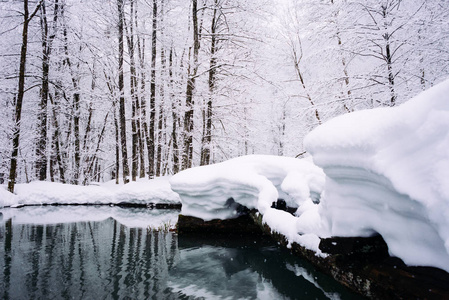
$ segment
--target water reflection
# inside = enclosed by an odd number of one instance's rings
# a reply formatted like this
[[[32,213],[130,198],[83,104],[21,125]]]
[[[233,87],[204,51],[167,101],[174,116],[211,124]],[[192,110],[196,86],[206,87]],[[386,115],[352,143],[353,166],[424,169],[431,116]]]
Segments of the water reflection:
[[[15,222],[15,218],[4,218],[0,225],[0,299],[213,299],[298,299],[347,298],[352,296],[336,283],[317,273],[304,262],[284,252],[270,242],[261,240],[202,239],[197,237],[180,237],[172,233],[155,232],[144,227],[128,227],[112,218],[99,221],[84,221],[52,224],[48,220],[42,224],[27,224]]]

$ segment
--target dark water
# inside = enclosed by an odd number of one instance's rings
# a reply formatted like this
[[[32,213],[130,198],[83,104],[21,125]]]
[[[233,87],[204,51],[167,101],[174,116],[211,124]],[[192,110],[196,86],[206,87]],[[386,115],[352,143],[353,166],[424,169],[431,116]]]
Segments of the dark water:
[[[172,233],[156,232],[145,227],[128,227],[110,217],[103,220],[89,221],[68,217],[63,223],[51,224],[41,210],[39,219],[32,212],[22,211],[19,217],[10,211],[0,210],[0,252],[0,299],[328,299],[353,299],[357,298],[328,277],[317,272],[306,262],[289,254],[270,241],[255,239],[244,239],[184,237]],[[132,221],[134,212],[141,217],[145,210],[126,212],[127,217]],[[27,213],[31,216],[26,223]],[[153,211],[148,217],[155,217]],[[99,215],[95,211],[92,218]]]

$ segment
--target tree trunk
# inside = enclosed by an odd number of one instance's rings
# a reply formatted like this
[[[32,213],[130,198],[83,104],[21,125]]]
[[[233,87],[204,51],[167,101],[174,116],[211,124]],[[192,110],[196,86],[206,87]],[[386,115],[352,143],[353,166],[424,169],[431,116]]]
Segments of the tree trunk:
[[[166,119],[164,111],[165,93],[165,87],[163,81],[165,80],[166,66],[166,61],[165,52],[162,42],[161,44],[160,53],[160,57],[161,69],[160,76],[162,80],[160,87],[160,101],[158,121],[158,130],[156,168],[156,176],[161,176],[162,168],[162,159],[165,142],[165,137]],[[164,4],[161,0],[160,13],[160,24],[163,24]],[[160,39],[163,40],[163,26],[160,29]]]
[[[314,107],[315,107],[315,105],[310,95],[307,90],[303,76],[301,71],[300,64],[302,56],[302,47],[301,42],[299,37],[298,36],[298,41],[300,44],[300,55],[298,56],[297,50],[294,46],[292,50],[294,65],[298,78],[300,81],[303,88],[306,93],[306,96],[310,104]],[[315,108],[315,116],[318,122],[318,124],[321,124],[321,118],[319,114],[318,109]]]
[[[141,104],[141,99],[144,99],[145,92],[145,83],[144,62],[141,62],[141,68],[139,71],[135,62],[136,75],[134,84],[136,91],[136,103],[138,114],[137,122],[138,134],[138,144],[139,152],[140,168],[139,177],[144,179],[145,175],[145,155],[144,151],[145,145],[145,138],[147,135],[144,131],[144,123],[146,123],[146,119],[143,119],[143,107],[141,106],[145,104],[144,100]],[[138,10],[137,1],[135,1],[134,6],[135,7],[134,14],[134,20],[130,20],[134,23],[135,32],[139,33],[138,16]],[[137,49],[140,60],[142,57],[140,52],[141,50],[140,39],[139,35],[136,35],[137,41]],[[137,74],[141,77],[140,84],[139,82]],[[139,83],[141,89],[139,91]]]
[[[118,12],[119,19],[118,26],[118,30],[119,50],[118,54],[119,66],[119,78],[118,82],[120,95],[119,98],[119,109],[120,131],[122,159],[123,176],[123,180],[125,184],[129,182],[128,176],[129,176],[128,156],[127,151],[126,126],[125,104],[124,89],[124,74],[123,70],[124,54],[124,42],[123,38],[124,20],[124,5],[123,0],[117,0]]]
[[[53,117],[54,128],[55,128],[53,140],[55,147],[56,154],[55,154],[59,169],[60,182],[65,183],[65,172],[60,146],[60,131],[59,122],[57,118],[56,107],[56,103],[53,99],[51,95],[50,96],[49,94],[52,107]]]
[[[137,92],[138,87],[137,82],[137,78],[135,58],[134,53],[134,19],[133,21],[134,13],[134,0],[131,3],[131,14],[130,19],[129,26],[125,26],[128,47],[128,51],[130,60],[130,88],[132,103],[132,118],[131,122],[132,130],[132,169],[131,173],[132,181],[136,181],[138,171],[139,159],[139,146],[140,126],[137,115],[139,111],[139,106]]]
[[[41,6],[41,13],[40,20],[42,40],[42,80],[40,92],[40,101],[38,117],[39,135],[36,147],[36,173],[38,180],[42,181],[46,180],[47,170],[47,155],[46,151],[47,145],[47,109],[49,89],[49,59],[50,51],[48,37],[48,25],[46,11],[45,0]]]
[[[212,133],[212,116],[213,112],[212,109],[215,86],[216,69],[217,65],[217,60],[215,56],[216,50],[216,32],[217,26],[216,17],[218,2],[218,0],[215,0],[215,6],[214,8],[211,26],[211,41],[210,56],[209,76],[208,80],[209,92],[209,98],[205,110],[203,113],[205,117],[204,124],[203,136],[202,140],[201,161],[201,165],[206,165],[210,164],[210,160]]]
[[[195,80],[198,68],[198,57],[200,45],[199,40],[198,24],[197,11],[197,0],[192,0],[192,11],[193,33],[193,70],[191,73],[192,67],[189,61],[188,74],[186,93],[186,110],[184,118],[184,151],[183,156],[182,169],[186,169],[192,167],[193,153],[193,134],[194,124],[193,120],[194,106],[194,102],[193,95],[195,88]]]
[[[157,0],[153,0],[153,7],[152,30],[152,39],[151,72],[150,95],[150,117],[149,140],[150,141],[148,154],[149,158],[149,179],[153,178],[155,169],[154,165],[155,157],[155,145],[154,141],[155,137],[155,126],[156,128],[155,119],[156,113],[155,109],[156,89],[156,57],[157,27]]]
[[[173,49],[171,47],[169,57],[169,78],[170,92],[170,96],[172,103],[172,132],[171,137],[173,148],[173,173],[175,174],[179,172],[179,154],[178,143],[177,130],[178,126],[177,125],[179,121],[178,112],[178,103],[176,99],[173,91],[174,87],[173,72]]]
[[[34,16],[36,14],[42,3],[41,0],[34,11],[30,16],[28,6],[28,0],[24,0],[24,14],[23,12],[24,19],[22,33],[22,41],[20,57],[19,76],[18,87],[18,91],[15,109],[15,123],[13,135],[12,150],[9,179],[8,184],[8,190],[12,193],[14,193],[14,190],[17,172],[17,161],[19,149],[20,133],[20,128],[22,108],[25,89],[25,82],[26,60],[27,56],[28,34],[28,27],[29,23]]]
[[[390,46],[389,36],[385,35],[386,43],[386,58],[388,74],[388,79],[390,91],[391,98],[390,99],[390,107],[395,106],[397,96],[396,96],[394,84],[394,77],[392,65],[392,59],[391,55]]]
[[[147,148],[147,153],[148,157],[149,165],[151,164],[151,154],[150,156],[151,148],[151,139],[149,135],[148,125],[147,120],[147,103],[145,97],[146,86],[145,77],[145,54],[144,56],[145,50],[145,41],[146,40],[142,39],[142,44],[140,38],[138,38],[137,43],[139,57],[140,69],[141,78],[140,79],[141,101],[142,121],[143,131],[142,129],[140,140],[141,138],[141,151],[143,157],[143,147],[146,142]],[[145,177],[145,170],[142,174],[142,168],[141,171],[141,177]],[[148,170],[148,176],[150,179],[150,173]]]

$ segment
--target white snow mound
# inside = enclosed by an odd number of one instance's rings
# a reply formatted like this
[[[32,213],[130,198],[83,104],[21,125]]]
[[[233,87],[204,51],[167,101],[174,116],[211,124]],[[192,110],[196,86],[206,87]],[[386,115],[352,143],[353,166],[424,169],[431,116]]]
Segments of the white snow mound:
[[[12,194],[0,187],[0,207],[24,205],[65,204],[117,204],[121,203],[138,204],[177,204],[181,203],[179,196],[171,190],[167,177],[161,177],[150,180],[140,179],[135,182],[131,182],[125,185],[121,184],[117,185],[114,181],[103,183],[96,185],[82,186],[50,182],[36,181],[26,184],[17,184],[15,187],[15,194]]]
[[[289,206],[297,207],[312,195],[319,195],[324,185],[324,172],[309,161],[292,158],[263,155],[250,155],[236,158],[217,164],[188,169],[173,176],[170,180],[171,188],[179,194],[182,200],[182,214],[198,217],[205,220],[220,219],[226,219],[235,217],[235,212],[225,204],[232,197],[234,201],[251,209],[258,209],[263,215],[272,204],[280,198],[285,200]],[[302,178],[294,185],[293,179]]]
[[[297,242],[308,248],[321,253],[318,248],[319,239],[316,234],[321,228],[321,220],[318,213],[307,219],[306,226],[302,226],[302,216],[296,217],[287,212],[271,208],[272,203],[280,199],[284,199],[289,207],[298,207],[306,203],[310,203],[312,207],[318,207],[313,201],[317,202],[324,186],[324,173],[309,160],[265,155],[250,155],[236,158],[213,165],[198,167],[183,171],[173,176],[170,181],[173,190],[179,194],[182,200],[182,214],[197,217],[205,220],[233,218],[237,216],[235,210],[227,205],[228,198],[232,198],[236,202],[251,209],[257,209],[263,216],[263,222],[269,225],[272,230],[284,235],[290,243]],[[314,232],[309,232],[312,227]]]
[[[312,154],[314,162],[323,169],[326,174],[325,194],[322,198],[321,216],[327,221],[332,236],[367,236],[377,233],[381,234],[388,245],[390,254],[401,258],[409,265],[436,266],[449,272],[449,81],[446,81],[419,95],[400,106],[391,108],[382,108],[348,114],[333,119],[312,131],[305,139],[305,145],[308,152]]]

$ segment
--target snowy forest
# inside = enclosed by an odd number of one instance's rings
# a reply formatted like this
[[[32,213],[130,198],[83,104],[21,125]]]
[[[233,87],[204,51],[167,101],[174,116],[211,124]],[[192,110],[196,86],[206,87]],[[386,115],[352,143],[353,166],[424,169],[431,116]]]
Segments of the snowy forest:
[[[315,127],[335,116],[363,109],[397,105],[447,78],[449,71],[449,3],[445,0],[110,0],[34,0],[4,1],[0,2],[0,121],[0,183],[8,183],[10,192],[14,190],[14,184],[39,180],[85,185],[114,179],[118,182],[173,174],[193,166],[206,165],[248,154],[270,154],[295,157],[304,154],[303,139]]]

